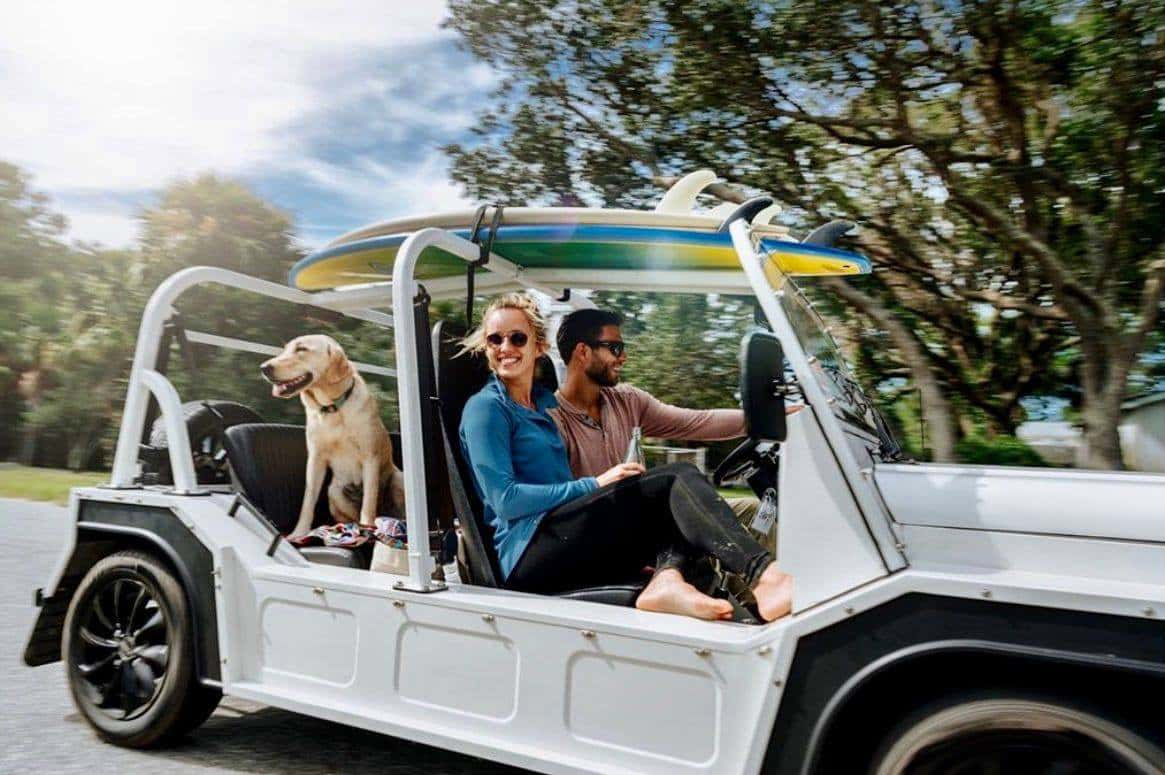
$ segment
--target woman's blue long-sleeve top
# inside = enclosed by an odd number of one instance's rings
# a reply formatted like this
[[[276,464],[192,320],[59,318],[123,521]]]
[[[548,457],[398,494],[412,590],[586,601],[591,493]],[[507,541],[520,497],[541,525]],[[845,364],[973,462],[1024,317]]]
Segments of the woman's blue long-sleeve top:
[[[489,382],[466,403],[459,430],[462,449],[473,473],[474,484],[484,504],[486,519],[494,528],[494,540],[503,574],[508,576],[528,544],[543,516],[557,506],[598,489],[597,479],[591,477],[573,479],[567,456],[556,425],[546,411],[558,405],[553,393],[538,385],[534,385],[532,398],[536,408],[532,410],[513,401],[496,375],[491,375]]]

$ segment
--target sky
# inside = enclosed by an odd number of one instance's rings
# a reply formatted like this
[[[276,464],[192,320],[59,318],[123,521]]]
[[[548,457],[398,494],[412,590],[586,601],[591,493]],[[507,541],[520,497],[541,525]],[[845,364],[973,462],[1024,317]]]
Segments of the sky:
[[[136,216],[168,182],[209,171],[241,181],[293,217],[299,239],[306,247],[317,247],[353,227],[397,216],[469,206],[460,189],[450,182],[441,144],[467,139],[475,108],[496,83],[493,72],[457,47],[455,34],[440,27],[446,8],[434,0],[248,3],[237,0],[107,0],[0,2],[0,157],[32,174],[34,188],[50,195],[55,209],[69,217],[71,238],[120,247],[132,244],[137,230]]]

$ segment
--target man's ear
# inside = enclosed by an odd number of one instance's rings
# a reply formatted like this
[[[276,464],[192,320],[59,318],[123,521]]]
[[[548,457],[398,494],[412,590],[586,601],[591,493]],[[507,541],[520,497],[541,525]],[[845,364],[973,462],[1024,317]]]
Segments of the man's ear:
[[[580,354],[580,348],[587,348],[589,349],[585,342],[580,341],[576,343],[574,348],[570,355],[565,361],[566,365],[569,366],[573,361],[575,356],[578,355],[584,363],[588,359],[585,350]]]
[[[324,376],[324,382],[334,384],[345,381],[352,375],[352,368],[343,350],[337,345],[329,343],[327,346],[328,366]]]

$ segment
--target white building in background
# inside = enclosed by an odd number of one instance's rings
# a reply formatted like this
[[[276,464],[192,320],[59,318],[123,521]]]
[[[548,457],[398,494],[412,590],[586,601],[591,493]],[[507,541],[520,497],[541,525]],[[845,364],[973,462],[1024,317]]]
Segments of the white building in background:
[[[1082,453],[1081,429],[1066,421],[1028,421],[1017,427],[1016,435],[1037,453],[1047,463],[1058,466],[1076,466]]]
[[[1120,427],[1121,445],[1125,463],[1131,470],[1165,472],[1165,392],[1145,396],[1125,402],[1122,406],[1122,422]]]
[[[1123,460],[1129,470],[1165,473],[1165,392],[1145,396],[1125,402],[1122,406],[1122,419],[1119,430]],[[1035,421],[1021,424],[1017,430],[1017,436],[1039,454],[1044,460],[1053,465],[1080,466],[1083,458],[1083,446],[1080,427],[1065,421]]]

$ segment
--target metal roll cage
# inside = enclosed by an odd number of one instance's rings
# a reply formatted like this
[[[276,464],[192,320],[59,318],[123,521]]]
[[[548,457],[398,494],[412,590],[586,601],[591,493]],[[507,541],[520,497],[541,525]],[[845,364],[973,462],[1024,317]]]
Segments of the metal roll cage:
[[[168,451],[174,483],[172,494],[191,496],[207,494],[198,484],[187,429],[182,415],[181,400],[171,381],[158,368],[159,347],[167,321],[173,316],[176,299],[198,285],[217,284],[300,305],[313,306],[393,329],[397,363],[415,364],[417,357],[416,325],[412,314],[393,315],[374,308],[389,304],[393,310],[409,310],[420,286],[414,277],[417,262],[426,248],[435,247],[471,263],[480,261],[482,246],[438,228],[426,228],[411,235],[400,247],[390,283],[376,283],[349,290],[306,292],[229,270],[205,266],[186,268],[169,277],[154,291],[144,311],[139,330],[119,432],[110,486],[121,489],[137,488],[139,441],[142,437],[150,396],[157,402],[169,441]],[[418,411],[403,411],[404,407],[420,408],[419,379],[415,367],[396,370],[399,399],[409,554],[409,580],[402,588],[426,592],[438,588],[430,579],[434,566],[430,556],[423,445]],[[483,291],[514,283],[558,297],[565,291],[523,277],[523,268],[491,252],[489,256],[489,280],[478,284]],[[269,354],[275,348],[218,336],[192,332],[189,339],[213,346]],[[448,297],[464,287],[464,276],[433,281],[429,289]],[[573,296],[573,306],[594,306],[582,295]],[[375,373],[393,375],[392,369],[374,368]]]
[[[413,365],[417,362],[417,329],[411,308],[421,288],[415,277],[416,264],[425,249],[436,248],[463,259],[470,266],[481,263],[486,247],[438,228],[425,228],[410,235],[398,249],[390,284],[376,283],[346,290],[306,292],[223,269],[197,266],[173,274],[156,289],[143,313],[114,460],[111,487],[136,488],[138,441],[142,436],[150,395],[157,401],[170,443],[168,451],[174,478],[174,495],[202,495],[195,476],[189,438],[182,416],[180,399],[171,382],[157,368],[159,344],[177,298],[196,285],[216,283],[293,303],[318,307],[393,329],[397,363]],[[424,592],[445,588],[430,579],[435,566],[430,555],[419,376],[416,368],[397,368],[397,379],[407,525],[409,576],[398,588]],[[830,429],[829,439],[871,528],[884,560],[891,570],[904,565],[886,519],[869,519],[883,510],[857,486],[859,467],[836,430]],[[592,302],[581,294],[568,295],[565,288],[549,286],[545,277],[534,278],[521,267],[489,251],[489,276],[478,285],[482,292],[516,284],[567,301],[573,307],[592,307]],[[774,298],[761,294],[760,301],[796,371],[810,404],[825,407],[825,397],[803,365],[807,359]],[[730,224],[733,243],[754,292],[767,285],[745,221]],[[465,287],[465,277],[431,280],[424,289],[432,298],[452,296]],[[266,347],[201,333],[195,341],[263,353]],[[376,309],[388,302],[393,311],[411,311],[394,316]]]

